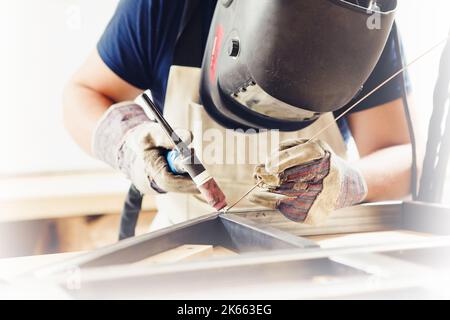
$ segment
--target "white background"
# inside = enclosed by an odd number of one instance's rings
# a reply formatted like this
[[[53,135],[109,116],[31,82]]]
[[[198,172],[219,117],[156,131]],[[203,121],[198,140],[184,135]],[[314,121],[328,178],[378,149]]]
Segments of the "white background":
[[[64,84],[73,72],[93,49],[115,8],[118,0],[0,0],[0,131],[0,176],[35,173],[104,169],[101,164],[85,156],[71,140],[63,128],[61,116],[61,97]],[[450,0],[400,0],[399,21],[409,60],[414,58],[446,35],[450,27]],[[432,89],[435,81],[438,62],[441,49],[422,61],[410,71],[422,120],[425,124],[431,108]]]
[[[2,149],[0,160],[0,175],[4,175],[75,170],[95,169],[103,166],[86,156],[72,141],[63,128],[61,100],[63,87],[67,80],[95,46],[116,7],[117,0],[0,0],[0,37],[1,41],[0,62],[0,145]]]

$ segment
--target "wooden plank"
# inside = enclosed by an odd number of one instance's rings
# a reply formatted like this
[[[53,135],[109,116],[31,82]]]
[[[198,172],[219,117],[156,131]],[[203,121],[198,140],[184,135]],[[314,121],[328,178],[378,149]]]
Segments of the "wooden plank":
[[[56,219],[56,227],[59,245],[59,252],[88,251],[107,246],[117,242],[120,222],[120,214],[106,215],[94,217],[81,217]],[[148,233],[149,228],[156,213],[148,212],[141,212],[136,229],[136,236]]]
[[[123,176],[117,173],[107,171],[96,173],[80,173],[53,175],[31,176],[4,178],[0,179],[0,223],[22,221],[91,215],[100,214],[115,214],[120,212],[130,184]],[[153,196],[144,197],[143,210],[148,211],[157,210]]]
[[[213,248],[213,257],[216,258],[223,258],[235,256],[239,255],[239,254],[233,251],[223,247],[219,246]]]
[[[213,246],[209,245],[184,245],[168,251],[166,251],[161,253],[140,261],[133,265],[147,265],[160,264],[173,263],[185,261],[191,261],[203,258],[211,257],[214,253]]]
[[[317,242],[321,248],[339,248],[363,246],[367,246],[387,244],[412,242],[410,241],[425,239],[433,236],[431,235],[407,231],[398,230],[398,231],[377,232],[341,235],[332,235],[309,237],[309,239]]]

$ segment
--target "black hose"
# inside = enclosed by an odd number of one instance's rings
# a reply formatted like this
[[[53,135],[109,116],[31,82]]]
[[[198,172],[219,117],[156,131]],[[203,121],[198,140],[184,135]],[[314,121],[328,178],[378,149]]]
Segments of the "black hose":
[[[119,240],[127,239],[135,236],[135,231],[141,209],[142,209],[143,196],[137,189],[133,184],[128,192],[122,212],[120,224],[119,235]]]
[[[402,97],[405,114],[407,120],[412,149],[412,155],[411,178],[411,193],[413,200],[418,200],[418,180],[417,147],[416,138],[409,104],[408,97],[408,92],[405,77],[405,72],[401,75],[398,76],[401,77],[401,83]],[[404,55],[402,49],[400,37],[396,24],[394,24],[393,29],[395,36],[395,43],[396,55],[400,59],[403,69],[404,65],[405,67],[403,59]]]

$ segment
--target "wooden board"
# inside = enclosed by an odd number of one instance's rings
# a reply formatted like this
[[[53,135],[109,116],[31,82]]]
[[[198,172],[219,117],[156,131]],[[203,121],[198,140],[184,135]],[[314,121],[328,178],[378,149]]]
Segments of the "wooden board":
[[[407,231],[399,230],[397,231],[374,232],[368,233],[362,233],[335,235],[318,236],[308,237],[310,239],[317,242],[321,248],[337,248],[361,246],[365,246],[397,243],[401,243],[433,237],[431,235]]]
[[[213,257],[216,258],[225,258],[239,255],[239,254],[233,251],[223,247],[218,246],[213,248]]]
[[[0,179],[0,223],[46,219],[95,215],[100,214],[115,214],[121,212],[124,200],[130,184],[121,174],[110,171],[104,172],[92,172],[55,175],[30,176],[5,178]],[[156,211],[156,205],[153,196],[146,196],[142,207],[146,211]]]
[[[79,251],[88,251],[103,247],[117,243],[120,221],[120,214],[114,215],[106,215],[94,217],[79,217],[59,219],[56,220],[56,226],[57,238],[59,246],[59,253]],[[149,228],[155,216],[155,212],[141,212],[136,229],[136,235],[140,235],[148,233]]]
[[[184,261],[190,261],[201,258],[213,256],[213,246],[207,245],[184,245],[168,251],[166,251],[161,253],[140,261],[135,264],[142,265],[162,264],[167,263],[174,263]]]
[[[221,247],[214,247],[210,245],[184,245],[174,249],[166,251],[135,263],[135,265],[143,265],[164,264],[171,263],[184,262],[204,259],[213,258],[223,258],[238,255],[234,251]]]

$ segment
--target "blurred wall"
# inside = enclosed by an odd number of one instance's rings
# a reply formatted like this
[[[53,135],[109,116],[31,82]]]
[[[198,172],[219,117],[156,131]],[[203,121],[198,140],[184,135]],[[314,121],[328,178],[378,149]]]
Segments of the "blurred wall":
[[[450,20],[447,13],[450,12],[450,1],[446,0],[431,0],[427,1],[415,0],[399,0],[399,11],[397,19],[399,23],[408,61],[415,59],[447,36],[450,30]],[[436,82],[439,63],[443,48],[443,45],[440,48],[423,59],[412,67],[409,72],[412,80],[415,98],[417,102],[418,111],[421,116],[421,120],[427,124],[431,111],[433,90]]]
[[[118,0],[0,0],[0,37],[1,41],[0,62],[0,115],[0,145],[2,149],[0,160],[0,175],[102,168],[103,166],[84,155],[72,141],[63,128],[62,119],[61,97],[64,84],[95,46],[98,39],[116,7]]]

